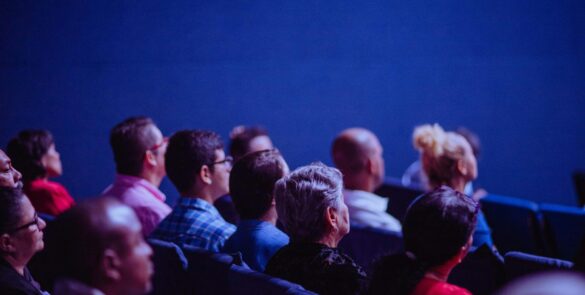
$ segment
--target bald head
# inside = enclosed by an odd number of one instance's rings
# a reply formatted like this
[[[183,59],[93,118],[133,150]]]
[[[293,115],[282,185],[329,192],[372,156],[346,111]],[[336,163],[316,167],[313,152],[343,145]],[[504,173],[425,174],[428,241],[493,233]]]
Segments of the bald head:
[[[341,132],[335,139],[332,145],[332,157],[335,165],[344,175],[344,181],[348,187],[356,178],[361,177],[368,177],[374,182],[375,186],[379,185],[384,176],[384,164],[382,156],[382,148],[378,139],[374,133],[366,129],[357,127],[347,129]]]

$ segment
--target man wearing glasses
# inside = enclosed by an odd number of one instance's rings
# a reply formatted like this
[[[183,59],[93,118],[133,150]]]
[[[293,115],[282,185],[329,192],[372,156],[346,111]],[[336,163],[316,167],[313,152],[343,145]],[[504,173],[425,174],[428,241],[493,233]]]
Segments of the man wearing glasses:
[[[171,212],[171,208],[165,203],[166,197],[159,189],[160,184],[165,176],[165,155],[167,140],[152,120],[147,117],[133,117],[125,120],[117,125],[111,130],[110,143],[113,151],[117,174],[114,182],[101,195],[114,197],[132,208],[138,217],[142,226],[143,235],[147,236],[153,231],[163,218]]]
[[[229,178],[232,161],[231,157],[226,157],[223,148],[223,144],[219,136],[215,132],[196,130],[185,130],[176,133],[170,138],[165,158],[167,174],[181,196],[173,210],[160,224],[150,237],[153,238],[173,242],[180,246],[188,245],[219,253],[226,240],[235,232],[235,226],[225,221],[213,205],[214,201],[229,192]]]

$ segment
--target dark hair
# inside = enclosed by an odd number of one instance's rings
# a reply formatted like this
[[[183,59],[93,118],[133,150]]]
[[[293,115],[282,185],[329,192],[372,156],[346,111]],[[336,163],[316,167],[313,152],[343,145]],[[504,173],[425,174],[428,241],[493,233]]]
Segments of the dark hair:
[[[276,150],[272,149],[248,154],[236,162],[230,173],[229,185],[231,197],[240,216],[245,219],[255,219],[259,218],[267,212],[271,206],[274,197],[273,192],[276,181],[283,177],[285,172],[284,162],[280,153]]]
[[[0,233],[6,233],[18,226],[18,224],[22,217],[21,206],[22,198],[25,196],[22,190],[18,188],[14,188],[0,187]]]
[[[170,138],[165,156],[165,163],[167,175],[180,193],[184,192],[190,189],[194,186],[196,179],[196,175],[200,172],[203,165],[209,165],[216,160],[215,150],[223,149],[223,144],[219,135],[211,131],[197,130],[184,130],[176,133]],[[212,165],[208,167],[212,172],[214,167]]]
[[[68,277],[86,283],[91,283],[99,269],[98,264],[105,249],[110,248],[125,254],[126,249],[123,232],[119,230],[117,226],[111,224],[111,218],[107,218],[108,208],[115,206],[125,206],[117,200],[109,197],[98,197],[86,200],[78,204],[57,217],[47,229],[46,234],[44,255],[48,261],[44,262],[52,267],[50,278]]]
[[[47,130],[23,130],[14,138],[9,141],[6,152],[11,159],[14,167],[22,173],[23,179],[25,181],[30,181],[47,176],[47,172],[42,163],[42,158],[48,151],[54,141],[52,134]]]
[[[151,126],[156,127],[155,123],[148,117],[141,116],[139,117],[131,117],[116,125],[110,132],[110,143],[114,156],[114,160],[116,164],[116,170],[118,173],[135,176],[139,175],[143,168],[143,161],[145,152],[151,147],[157,144],[156,139],[152,131]]]
[[[387,256],[378,261],[373,274],[369,294],[386,294],[391,291],[395,294],[410,294],[429,268],[443,264],[455,256],[468,241],[475,228],[477,214],[480,205],[468,197],[446,186],[442,186],[417,198],[410,206],[406,214],[403,226],[403,232],[405,253]]]
[[[243,126],[236,126],[232,131],[230,135],[230,141],[229,152],[236,162],[238,160],[250,152],[250,142],[255,138],[261,136],[268,136],[268,132],[262,127],[258,126],[253,126],[249,127]]]

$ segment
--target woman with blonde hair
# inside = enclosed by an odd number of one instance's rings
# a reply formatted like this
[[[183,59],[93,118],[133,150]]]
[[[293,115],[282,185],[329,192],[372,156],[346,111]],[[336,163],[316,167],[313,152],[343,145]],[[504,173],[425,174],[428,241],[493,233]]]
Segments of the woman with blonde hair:
[[[414,146],[421,154],[422,167],[428,178],[428,189],[432,190],[444,185],[446,185],[462,193],[463,193],[467,184],[477,178],[478,173],[477,168],[477,162],[470,144],[464,137],[454,132],[446,132],[440,125],[436,124],[433,125],[427,124],[416,127],[413,134],[413,142]],[[477,223],[473,239],[473,246],[479,247],[483,244],[493,246],[490,229],[481,210],[477,218]]]

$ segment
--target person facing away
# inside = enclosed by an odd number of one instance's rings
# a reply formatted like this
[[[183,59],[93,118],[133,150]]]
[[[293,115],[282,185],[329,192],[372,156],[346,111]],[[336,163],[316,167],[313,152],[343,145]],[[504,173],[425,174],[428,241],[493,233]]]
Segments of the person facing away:
[[[332,157],[336,167],[343,173],[344,189],[343,193],[345,202],[348,206],[351,219],[354,224],[395,231],[401,231],[401,225],[398,220],[386,212],[389,200],[373,193],[382,183],[385,175],[385,171],[382,146],[375,134],[365,128],[350,128],[341,132],[334,140],[332,146]]]
[[[233,128],[230,134],[229,152],[235,163],[236,162],[246,155],[253,152],[272,149],[273,145],[267,131],[263,128],[259,126],[244,126],[240,125]],[[229,222],[236,225],[240,222],[240,217],[236,209],[231,196],[229,195],[225,195],[216,200],[214,204],[224,219]]]
[[[123,203],[131,207],[139,218],[144,236],[148,236],[160,222],[164,218],[171,212],[171,208],[165,203],[166,195],[158,189],[165,175],[165,155],[167,140],[152,120],[147,117],[131,117],[118,124],[111,130],[110,141],[116,166],[116,174],[114,182],[103,191],[102,195],[115,197]]]
[[[11,188],[23,188],[22,178],[22,174],[18,170],[13,167],[11,159],[8,157],[4,151],[0,149],[0,187]]]
[[[236,162],[231,171],[229,184],[230,188],[230,193],[241,219],[236,231],[227,241],[223,250],[225,253],[241,252],[244,260],[253,270],[263,272],[268,261],[274,254],[278,250],[290,242],[288,236],[276,227],[277,216],[273,191],[275,182],[290,172],[288,166],[277,150],[272,149],[248,154]]]
[[[464,137],[454,132],[445,132],[442,127],[437,124],[432,125],[426,124],[415,128],[413,135],[413,141],[414,147],[421,153],[421,161],[423,169],[428,178],[429,188],[431,190],[446,185],[464,194],[466,185],[477,178],[478,173],[477,162],[470,145]],[[493,243],[489,226],[482,212],[479,211],[476,228],[474,233],[473,246],[478,247],[485,244],[493,248]]]
[[[339,242],[350,230],[348,209],[343,200],[342,191],[343,186],[341,173],[337,169],[326,166],[320,163],[315,163],[297,169],[290,174],[277,181],[274,192],[278,217],[290,239],[289,244],[280,249],[270,260],[264,273],[299,284],[308,290],[321,294],[360,294],[365,285],[366,275],[362,268],[355,263],[350,257],[342,253],[337,247]]]
[[[181,195],[178,202],[171,212],[159,225],[151,235],[152,238],[173,242],[180,246],[188,245],[219,253],[225,242],[235,231],[236,227],[223,219],[213,204],[215,200],[229,192],[229,177],[232,163],[231,158],[225,156],[221,139],[215,132],[201,130],[184,130],[176,133],[170,138],[165,158],[168,177]]]
[[[27,267],[28,263],[35,254],[43,249],[44,245],[43,236],[43,231],[47,224],[40,218],[29,200],[20,188],[0,187],[0,294],[19,294],[34,295],[49,294],[42,291],[38,283],[33,279]]]
[[[386,294],[409,295],[471,295],[468,290],[449,284],[447,280],[452,269],[461,262],[471,247],[476,220],[479,207],[477,203],[461,193],[446,186],[442,186],[415,199],[408,209],[403,223],[404,253],[387,256],[380,259],[375,265],[370,284],[367,294],[373,295]]]
[[[53,291],[53,295],[135,295],[146,294],[152,289],[151,278],[154,272],[154,267],[151,259],[153,252],[149,245],[145,242],[139,221],[132,208],[111,197],[100,197],[82,201],[76,206],[60,215],[52,222],[47,235],[46,252],[50,258],[48,262],[56,279]]]
[[[9,141],[7,148],[8,155],[12,158],[15,167],[22,172],[24,185],[24,192],[30,199],[35,209],[39,212],[55,216],[58,215],[75,204],[75,202],[65,187],[57,182],[49,181],[49,178],[61,176],[63,171],[59,153],[56,149],[55,143],[52,134],[47,130],[23,130],[15,137]]]

